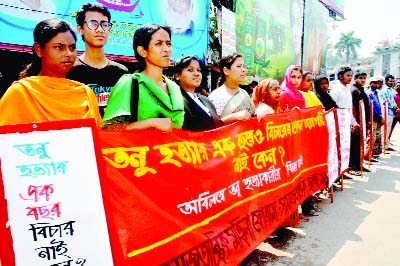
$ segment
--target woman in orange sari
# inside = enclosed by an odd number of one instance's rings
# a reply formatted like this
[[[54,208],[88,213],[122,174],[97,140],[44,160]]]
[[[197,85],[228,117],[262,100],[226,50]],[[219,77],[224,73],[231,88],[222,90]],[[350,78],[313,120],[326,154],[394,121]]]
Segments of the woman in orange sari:
[[[63,20],[54,18],[45,20],[38,23],[34,30],[33,61],[20,73],[20,79],[14,82],[7,90],[0,101],[0,125],[6,125],[53,121],[82,119],[87,118],[94,118],[98,127],[101,121],[96,98],[92,90],[87,86],[79,82],[73,81],[65,78],[66,74],[74,64],[76,57],[76,35],[69,24]]]
[[[272,78],[268,78],[261,81],[256,87],[252,95],[252,100],[256,108],[255,112],[258,120],[263,119],[266,115],[271,114],[283,112],[280,106],[280,97],[281,89],[278,81]]]

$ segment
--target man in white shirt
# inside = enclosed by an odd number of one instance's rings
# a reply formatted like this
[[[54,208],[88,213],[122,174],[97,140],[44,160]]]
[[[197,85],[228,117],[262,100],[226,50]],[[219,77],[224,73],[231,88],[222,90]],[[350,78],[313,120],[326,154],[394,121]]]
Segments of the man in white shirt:
[[[337,75],[339,82],[335,84],[330,92],[331,97],[335,101],[339,108],[344,108],[349,111],[350,119],[350,123],[352,143],[357,143],[357,138],[359,141],[359,131],[360,127],[355,118],[353,114],[353,108],[351,88],[350,84],[352,80],[353,73],[350,67],[341,67],[338,72]],[[357,149],[350,147],[350,169],[349,173],[353,175],[361,175],[360,171],[361,165],[352,163],[354,161],[360,161],[358,160],[352,160],[351,158],[360,157],[359,149]]]

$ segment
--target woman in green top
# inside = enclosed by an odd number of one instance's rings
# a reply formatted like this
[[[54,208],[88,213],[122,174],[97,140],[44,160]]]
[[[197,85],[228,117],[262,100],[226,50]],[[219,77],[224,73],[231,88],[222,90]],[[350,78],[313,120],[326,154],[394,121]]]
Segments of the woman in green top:
[[[183,123],[184,113],[184,105],[179,86],[174,82],[163,76],[163,68],[170,66],[170,59],[172,51],[171,46],[171,32],[169,28],[164,26],[152,24],[142,26],[135,31],[133,42],[133,47],[135,56],[139,63],[138,72],[132,75],[129,74],[123,75],[112,89],[103,121],[102,127],[106,129],[118,129],[135,130],[155,128],[164,131],[170,131],[174,128],[181,128]],[[138,109],[136,110],[131,110],[131,106]],[[138,93],[138,95],[132,95],[132,89],[134,93]],[[133,105],[132,101],[137,101]]]

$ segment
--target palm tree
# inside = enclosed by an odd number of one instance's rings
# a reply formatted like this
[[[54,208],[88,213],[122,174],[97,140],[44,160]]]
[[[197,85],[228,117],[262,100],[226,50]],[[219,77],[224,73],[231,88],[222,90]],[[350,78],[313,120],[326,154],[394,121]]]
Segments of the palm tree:
[[[356,49],[356,47],[360,48],[362,41],[361,39],[357,38],[354,37],[354,31],[350,31],[352,32],[345,33],[341,33],[341,35],[339,40],[334,46],[337,51],[337,55],[342,56],[342,58],[344,53],[345,55],[347,65],[349,63],[350,58],[351,54],[353,59],[357,58],[358,56]]]

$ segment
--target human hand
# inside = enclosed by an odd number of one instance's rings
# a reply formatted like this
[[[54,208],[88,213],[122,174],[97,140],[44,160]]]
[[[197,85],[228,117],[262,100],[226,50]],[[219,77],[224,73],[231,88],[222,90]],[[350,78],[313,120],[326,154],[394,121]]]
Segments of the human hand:
[[[274,110],[269,106],[263,103],[259,103],[259,104],[256,109],[256,116],[258,121],[259,121],[265,116],[269,114],[274,114]]]
[[[243,110],[239,111],[235,113],[236,115],[236,119],[239,120],[247,120],[251,118],[251,114],[246,110]]]
[[[172,123],[171,118],[167,117],[169,118],[153,118],[154,128],[158,129],[165,132],[171,132],[172,130]]]

